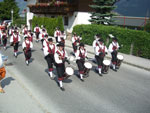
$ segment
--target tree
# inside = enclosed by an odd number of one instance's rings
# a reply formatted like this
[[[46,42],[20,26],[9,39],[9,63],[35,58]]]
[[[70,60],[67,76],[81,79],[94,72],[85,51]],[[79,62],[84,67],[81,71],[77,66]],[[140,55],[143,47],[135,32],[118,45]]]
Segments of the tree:
[[[2,2],[0,2],[0,13],[1,11],[0,15],[0,19],[3,20],[10,20],[11,18],[11,11],[13,8],[13,18],[15,19],[19,18],[19,7],[17,6],[17,2],[14,0],[5,0]]]
[[[112,14],[112,9],[113,11],[116,7],[113,5],[119,0],[93,0],[94,5],[93,3],[93,5],[89,5],[92,9],[93,7],[94,12],[90,13],[93,15],[91,15],[91,19],[89,21],[93,23],[100,24],[108,24],[114,20],[112,20],[112,16],[116,15],[113,13]]]

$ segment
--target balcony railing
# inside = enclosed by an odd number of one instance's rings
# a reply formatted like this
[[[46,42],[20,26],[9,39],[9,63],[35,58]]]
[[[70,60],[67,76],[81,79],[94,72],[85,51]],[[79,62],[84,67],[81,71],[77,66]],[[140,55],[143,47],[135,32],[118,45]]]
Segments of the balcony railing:
[[[53,3],[38,3],[34,5],[28,5],[29,9],[30,7],[30,12],[32,12],[36,14],[60,14],[64,15],[69,14],[74,14],[72,13],[76,10],[77,6],[76,4],[72,4],[65,2],[55,2]]]

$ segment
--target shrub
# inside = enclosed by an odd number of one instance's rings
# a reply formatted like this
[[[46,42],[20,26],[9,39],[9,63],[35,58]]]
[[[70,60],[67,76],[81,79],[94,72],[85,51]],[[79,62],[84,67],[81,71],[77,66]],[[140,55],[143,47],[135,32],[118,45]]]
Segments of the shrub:
[[[78,25],[73,28],[73,32],[75,32],[79,35],[81,34],[83,39],[82,42],[86,43],[84,44],[92,45],[92,43],[94,39],[94,35],[99,34],[101,34],[101,36],[104,40],[106,43],[106,39],[109,39],[109,43],[111,42],[111,38],[110,40],[107,35],[112,34],[117,37],[119,41],[118,41],[120,45],[122,44],[124,45],[122,49],[120,49],[120,52],[128,54],[130,53],[131,46],[132,42],[134,44],[133,51],[133,55],[140,56],[140,57],[149,58],[150,60],[150,33],[148,33],[144,31],[140,31],[128,29],[118,27],[114,26],[110,26],[96,25]],[[109,44],[107,44],[107,48],[108,46]]]
[[[32,31],[36,25],[37,23],[39,26],[44,25],[47,30],[48,34],[52,36],[53,36],[54,32],[56,27],[59,27],[61,29],[59,30],[64,30],[63,21],[61,16],[59,16],[56,18],[41,17],[35,17],[34,15],[32,22]]]

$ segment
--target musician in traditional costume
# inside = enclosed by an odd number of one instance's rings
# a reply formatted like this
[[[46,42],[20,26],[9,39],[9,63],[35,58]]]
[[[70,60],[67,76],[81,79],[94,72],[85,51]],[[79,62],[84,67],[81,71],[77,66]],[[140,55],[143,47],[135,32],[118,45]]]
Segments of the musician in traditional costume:
[[[56,42],[57,44],[58,42],[58,37],[60,37],[61,33],[61,32],[57,26],[55,33],[54,31],[54,35]]]
[[[117,59],[118,49],[119,51],[120,47],[118,43],[118,40],[115,36],[112,40],[112,44],[111,42],[109,46],[109,51],[111,52],[112,60],[111,59],[112,65],[113,66],[111,66],[114,71],[118,71],[116,69]]]
[[[98,46],[99,42],[98,40],[100,39],[100,35],[98,34],[94,36],[94,40],[95,39],[92,44],[94,51],[95,55],[96,53],[96,47]],[[97,63],[96,62],[96,60],[94,56],[93,62]]]
[[[14,56],[17,57],[18,47],[19,47],[19,43],[21,40],[21,39],[18,33],[16,32],[18,31],[14,31],[14,34],[11,36],[10,41],[12,47],[13,45],[14,49]]]
[[[8,38],[7,34],[5,30],[3,30],[1,34],[2,42],[3,42],[4,50],[6,50],[7,38]]]
[[[107,54],[108,53],[108,49],[107,48],[104,44],[104,43],[103,39],[99,39],[98,41],[99,42],[97,47],[96,45],[95,53],[96,51],[95,55],[96,61],[97,59],[98,69],[97,67],[99,75],[102,76],[102,71],[103,61],[106,53]]]
[[[23,35],[27,35],[28,33],[28,28],[25,24],[25,26],[22,31]]]
[[[79,51],[78,49],[76,53],[75,52],[77,66],[78,66],[80,78],[81,81],[85,81],[83,80],[83,76],[85,72],[85,68],[84,64],[85,62],[85,58],[87,58],[87,52],[85,48],[84,49],[84,44],[82,43],[80,43]]]
[[[33,42],[33,32],[32,34],[31,30],[28,30],[27,36],[28,36],[29,41]]]
[[[43,50],[45,57],[46,62],[47,60],[48,68],[48,73],[51,79],[54,79],[53,74],[53,66],[55,62],[54,57],[55,52],[56,48],[55,44],[53,43],[53,39],[51,38],[46,39],[48,40],[45,39],[43,44],[44,48],[43,46]]]
[[[29,65],[29,62],[32,55],[31,49],[33,48],[33,43],[29,40],[30,39],[26,36],[22,44],[22,47],[24,52],[26,65]]]
[[[35,29],[34,27],[34,32],[36,36],[36,42],[39,42],[39,40],[40,28],[37,23]]]
[[[61,31],[61,35],[59,36],[58,37],[58,43],[64,43],[65,46],[66,33],[65,35],[64,31]]]
[[[40,39],[42,44],[42,50],[43,48],[43,42],[45,38],[45,35],[48,35],[46,31],[44,30],[46,29],[42,29],[42,31],[39,36]]]
[[[9,31],[9,36],[12,36],[14,32],[14,27],[12,26]]]
[[[64,44],[62,43],[60,43],[56,46],[58,46],[58,48],[55,53],[54,56],[54,57],[56,64],[56,68],[58,77],[58,81],[60,88],[60,89],[64,91],[65,90],[62,83],[63,80],[69,77],[70,76],[66,75],[65,70],[65,62],[68,61],[66,62],[71,63],[67,60],[68,58],[67,52],[64,50]]]
[[[78,45],[80,44],[80,40],[82,40],[82,38],[76,35],[78,34],[74,33],[72,39],[72,43],[74,54],[76,53]]]

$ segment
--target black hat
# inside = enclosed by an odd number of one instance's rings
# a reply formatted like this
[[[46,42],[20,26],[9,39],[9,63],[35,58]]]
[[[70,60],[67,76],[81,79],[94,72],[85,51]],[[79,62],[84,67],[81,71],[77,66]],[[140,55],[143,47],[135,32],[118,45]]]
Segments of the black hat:
[[[84,48],[84,43],[80,43],[79,47],[80,45],[80,47],[83,46]]]
[[[100,42],[104,42],[102,38],[98,40]]]
[[[49,43],[50,42],[53,42],[53,39],[52,38],[48,38]]]
[[[118,41],[119,40],[115,37],[111,39],[114,41]]]
[[[64,43],[60,43],[56,45],[59,47],[64,47]]]
[[[31,30],[28,30],[28,32],[31,32]]]
[[[48,37],[48,34],[46,34],[45,37]]]
[[[29,38],[28,37],[27,34],[24,38],[25,40]]]

